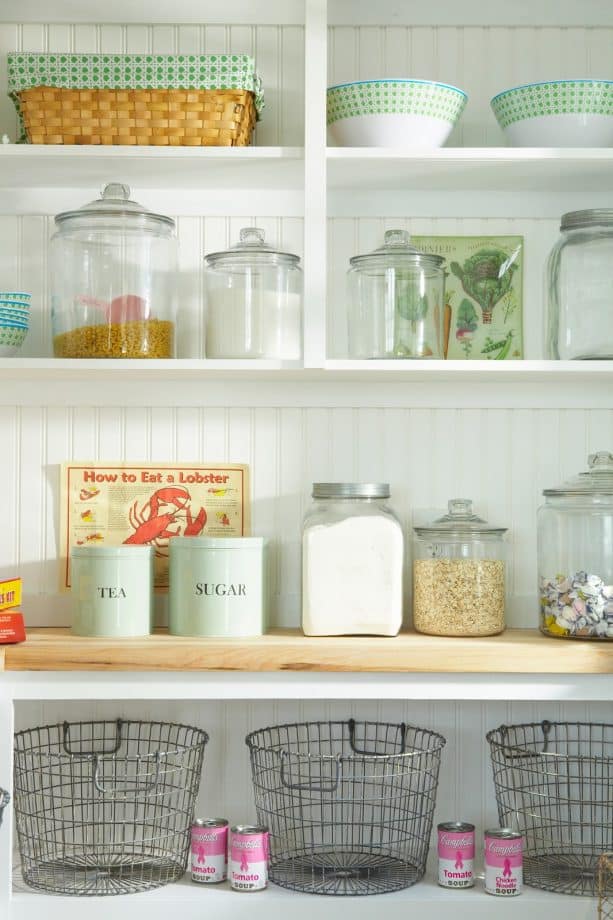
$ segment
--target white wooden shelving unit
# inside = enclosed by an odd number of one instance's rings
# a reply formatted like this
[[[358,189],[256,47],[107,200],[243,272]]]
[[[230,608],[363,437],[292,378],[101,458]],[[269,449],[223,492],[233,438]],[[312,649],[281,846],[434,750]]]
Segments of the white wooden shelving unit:
[[[441,507],[452,494],[470,494],[485,516],[510,526],[510,625],[535,626],[535,512],[542,488],[584,468],[587,452],[613,446],[613,361],[578,364],[542,361],[542,268],[564,210],[613,204],[613,153],[609,150],[506,149],[487,102],[495,92],[518,83],[578,74],[611,78],[613,6],[605,0],[462,1],[356,0],[108,0],[102,5],[56,0],[5,0],[0,11],[0,131],[16,136],[12,105],[1,92],[6,78],[5,53],[11,50],[187,51],[238,50],[255,54],[269,103],[252,149],[235,150],[36,148],[0,146],[0,287],[32,290],[34,323],[20,358],[0,360],[0,471],[5,490],[0,541],[0,576],[23,574],[28,623],[40,627],[68,625],[67,597],[57,594],[57,466],[65,459],[247,460],[253,467],[254,528],[272,539],[272,624],[292,628],[299,624],[300,522],[312,480],[387,479],[408,535],[414,510]],[[503,722],[561,718],[611,720],[613,668],[584,653],[576,670],[560,665],[560,673],[502,673],[494,651],[489,671],[458,673],[452,660],[438,672],[417,673],[408,651],[405,666],[393,673],[276,671],[0,671],[0,786],[10,786],[12,730],[71,717],[160,717],[201,724],[211,733],[199,810],[225,812],[232,821],[253,817],[244,733],[253,727],[298,719],[343,718],[405,719],[441,731],[446,737],[436,819],[469,818],[481,829],[496,820],[484,732]],[[345,273],[350,256],[376,247],[388,226],[403,226],[418,234],[523,234],[525,239],[525,360],[514,362],[353,362],[345,360]],[[106,180],[128,181],[138,201],[177,218],[181,252],[179,358],[147,362],[65,361],[51,359],[47,249],[53,214],[91,199]],[[305,274],[305,357],[303,365],[203,359],[202,254],[234,243],[240,227],[257,220],[281,246],[302,255]],[[400,74],[444,80],[467,89],[470,102],[446,149],[431,151],[327,148],[325,132],[325,86],[346,80]],[[210,909],[228,920],[243,914],[336,917],[346,902],[272,890],[245,903],[227,890],[203,891],[187,883],[112,901],[56,898],[25,890],[11,868],[14,837],[10,820],[0,830],[0,919],[5,920],[70,920],[85,911],[95,920],[113,911],[118,920],[163,920],[173,910],[189,920]],[[493,901],[480,891],[449,893],[437,888],[431,879],[399,895],[352,900],[349,909],[359,919],[384,908],[392,920],[426,912],[431,920],[518,917],[593,920],[595,902],[527,890],[519,901]]]

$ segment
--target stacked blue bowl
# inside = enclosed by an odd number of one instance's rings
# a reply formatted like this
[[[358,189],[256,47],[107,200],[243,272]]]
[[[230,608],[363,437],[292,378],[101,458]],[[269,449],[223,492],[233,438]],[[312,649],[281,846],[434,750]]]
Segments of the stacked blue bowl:
[[[0,292],[0,357],[7,357],[15,355],[23,344],[28,331],[30,319],[30,307],[31,295],[23,292]]]

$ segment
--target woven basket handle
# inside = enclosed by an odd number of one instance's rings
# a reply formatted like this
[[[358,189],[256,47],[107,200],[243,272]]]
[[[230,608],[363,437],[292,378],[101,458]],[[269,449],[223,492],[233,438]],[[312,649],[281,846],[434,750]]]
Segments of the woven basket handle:
[[[87,757],[99,754],[106,755],[111,755],[118,752],[122,743],[122,729],[123,723],[121,719],[116,719],[116,739],[112,748],[97,752],[94,750],[83,750],[75,751],[71,750],[69,744],[70,725],[66,720],[63,724],[63,747],[65,752],[71,756],[78,756]]]
[[[286,778],[286,762],[290,754],[286,750],[281,750],[280,753],[281,762],[280,775],[281,784],[288,789],[298,791],[306,791],[324,794],[325,793],[333,793],[338,789],[340,773],[340,755],[334,758],[335,770],[335,777],[328,783],[321,782],[317,783],[309,781],[301,783],[297,783],[289,782]],[[329,761],[332,762],[332,757]]]
[[[155,772],[152,778],[141,784],[137,776],[133,781],[119,783],[114,786],[108,786],[103,784],[100,779],[101,765],[106,758],[103,756],[94,755],[93,760],[94,765],[93,778],[94,785],[97,791],[102,795],[111,795],[119,791],[124,792],[131,791],[132,793],[147,794],[155,789],[160,780],[160,764],[161,756],[159,751],[154,754],[155,768]],[[136,758],[140,762],[141,758]]]
[[[349,740],[351,748],[354,753],[366,756],[381,756],[375,751],[370,751],[365,749],[361,749],[356,746],[355,737],[356,723],[354,719],[348,719],[349,736]],[[401,749],[400,753],[404,754],[406,751],[406,724],[401,722],[400,729],[400,745]]]
[[[6,790],[0,789],[0,827],[2,823],[3,813],[5,808],[8,804],[10,800],[10,795]]]

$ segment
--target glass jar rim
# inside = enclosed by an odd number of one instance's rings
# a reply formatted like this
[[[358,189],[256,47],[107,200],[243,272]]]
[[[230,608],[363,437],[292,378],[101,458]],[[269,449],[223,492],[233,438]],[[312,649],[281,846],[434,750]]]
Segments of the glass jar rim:
[[[312,495],[313,499],[346,499],[350,498],[361,499],[386,499],[390,497],[390,487],[388,483],[346,482],[313,482]]]

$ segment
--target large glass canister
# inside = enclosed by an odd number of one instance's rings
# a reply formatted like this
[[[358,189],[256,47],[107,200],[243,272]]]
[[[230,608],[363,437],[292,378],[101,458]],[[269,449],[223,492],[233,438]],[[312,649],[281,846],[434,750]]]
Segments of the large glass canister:
[[[411,245],[409,233],[402,230],[388,230],[385,234],[384,245],[371,253],[351,258],[348,276],[348,329],[349,357],[356,359],[396,358],[443,358],[442,342],[445,278],[443,257],[420,252]]]
[[[613,636],[613,452],[600,452],[589,456],[589,469],[557,487],[544,490],[545,502],[538,510],[538,563],[541,630],[547,635],[567,638],[612,640]]]
[[[305,634],[311,636],[366,634],[388,636],[396,636],[402,623],[404,538],[401,525],[387,503],[390,495],[389,485],[385,483],[347,483],[313,483],[313,504],[306,515],[303,528],[303,595],[302,623]]]
[[[551,359],[613,359],[613,209],[594,209],[566,213],[561,220],[561,235],[551,251],[546,270],[547,304],[546,323],[546,356]]]
[[[56,230],[51,240],[50,267],[53,341],[54,356],[68,358],[169,358],[174,356],[175,322],[177,282],[177,242],[174,221],[169,217],[152,213],[130,199],[130,187],[113,182],[104,188],[101,198],[75,210],[58,214],[55,218]]]
[[[428,524],[414,527],[413,598],[413,624],[416,630],[427,634],[445,636],[486,636],[502,632],[505,626],[506,564],[505,528],[492,525],[473,513],[472,501],[464,499],[453,499],[448,502],[448,513]]]
[[[299,256],[279,250],[266,243],[264,231],[253,226],[240,230],[240,241],[228,250],[205,255],[206,319],[206,357],[211,358],[261,358],[285,360],[299,360],[302,355],[302,300],[303,282]]]

